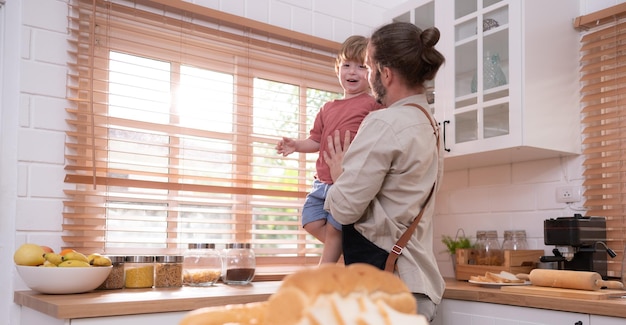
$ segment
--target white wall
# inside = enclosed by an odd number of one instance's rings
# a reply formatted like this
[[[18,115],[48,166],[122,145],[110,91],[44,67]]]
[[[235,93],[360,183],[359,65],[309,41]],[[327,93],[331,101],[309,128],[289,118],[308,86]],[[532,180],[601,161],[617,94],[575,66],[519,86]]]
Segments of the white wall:
[[[0,70],[2,77],[0,84],[0,261],[0,279],[4,279],[4,286],[0,292],[0,324],[30,324],[29,320],[20,318],[20,308],[12,302],[14,290],[27,289],[13,268],[12,255],[16,247],[27,241],[58,247],[62,246],[61,235],[64,166],[65,96],[67,7],[65,0],[8,0],[0,9]],[[444,183],[438,197],[436,239],[442,234],[453,235],[460,226],[470,236],[479,228],[500,230],[518,228],[527,230],[533,248],[542,246],[542,221],[546,218],[573,214],[573,210],[554,201],[554,187],[563,184],[580,184],[582,180],[581,157],[573,157],[458,171],[446,174]],[[351,34],[369,34],[373,28],[382,24],[385,10],[408,0],[195,0],[198,4],[340,42]],[[587,13],[625,1],[621,0],[581,0],[581,13]],[[445,275],[452,275],[452,270],[446,254],[440,254],[440,266]]]

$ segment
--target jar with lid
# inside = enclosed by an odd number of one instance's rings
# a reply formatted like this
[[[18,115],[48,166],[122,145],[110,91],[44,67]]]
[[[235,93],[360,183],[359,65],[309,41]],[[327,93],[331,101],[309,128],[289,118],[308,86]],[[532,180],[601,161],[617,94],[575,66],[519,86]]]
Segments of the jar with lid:
[[[481,265],[503,265],[504,261],[504,254],[497,236],[497,231],[493,230],[487,231],[477,231],[477,242],[478,256],[476,264]]]
[[[183,256],[177,255],[165,255],[163,256],[156,256],[154,270],[154,287],[158,288],[177,287],[182,287]]]
[[[527,250],[528,246],[526,239],[526,234],[524,230],[508,230],[504,232],[504,240],[502,246],[502,250]]]
[[[186,252],[185,251],[183,266],[183,284],[187,286],[210,286],[216,283],[222,275],[222,258],[219,252],[215,248],[215,244],[211,243],[190,243]]]
[[[154,256],[126,256],[125,261],[125,288],[151,288],[154,284]]]
[[[125,256],[106,256],[112,261],[112,267],[111,271],[106,279],[97,289],[122,289],[124,286],[124,274]]]
[[[228,243],[223,255],[224,261],[224,274],[223,281],[227,284],[237,284],[242,285],[249,284],[252,280],[255,273],[256,263],[255,254],[249,243]]]

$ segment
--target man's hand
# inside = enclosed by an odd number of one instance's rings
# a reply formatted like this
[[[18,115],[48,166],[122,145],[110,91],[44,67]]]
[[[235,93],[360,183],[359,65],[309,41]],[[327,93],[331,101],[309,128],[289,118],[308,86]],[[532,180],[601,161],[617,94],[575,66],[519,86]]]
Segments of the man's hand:
[[[335,130],[334,136],[327,136],[328,146],[328,150],[323,153],[324,160],[328,165],[330,169],[331,177],[334,183],[336,181],[343,171],[342,164],[345,152],[347,151],[350,144],[351,143],[350,132],[349,130],[346,131],[344,137],[344,144],[342,148],[340,138],[340,134],[339,130]]]

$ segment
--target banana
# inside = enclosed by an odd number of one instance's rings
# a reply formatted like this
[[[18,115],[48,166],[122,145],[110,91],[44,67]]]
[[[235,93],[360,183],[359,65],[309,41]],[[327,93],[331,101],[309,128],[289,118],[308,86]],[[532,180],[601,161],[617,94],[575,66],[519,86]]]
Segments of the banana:
[[[81,261],[82,261],[88,264],[89,264],[89,261],[85,255],[79,252],[73,251],[72,252],[68,252],[68,253],[62,256],[63,262],[72,260]]]
[[[111,260],[107,257],[101,255],[97,253],[92,253],[94,254],[91,254],[87,257],[90,265],[97,266],[111,266],[112,264]]]
[[[55,266],[61,263],[63,260],[61,255],[56,253],[45,253],[44,256],[45,260],[50,263],[55,265]]]
[[[57,267],[57,264],[55,264],[52,262],[48,260],[45,260],[42,266],[45,267]]]
[[[58,267],[91,267],[91,266],[88,262],[84,261],[76,260],[66,260],[58,265]]]

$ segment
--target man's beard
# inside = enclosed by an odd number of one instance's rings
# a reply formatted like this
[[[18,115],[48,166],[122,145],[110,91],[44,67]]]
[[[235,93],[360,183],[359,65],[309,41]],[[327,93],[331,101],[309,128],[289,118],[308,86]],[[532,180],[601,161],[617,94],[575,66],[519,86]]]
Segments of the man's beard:
[[[377,102],[384,105],[383,101],[386,95],[386,90],[382,83],[381,78],[380,72],[378,71],[377,71],[374,79],[372,84],[370,85],[372,90],[372,92]]]

